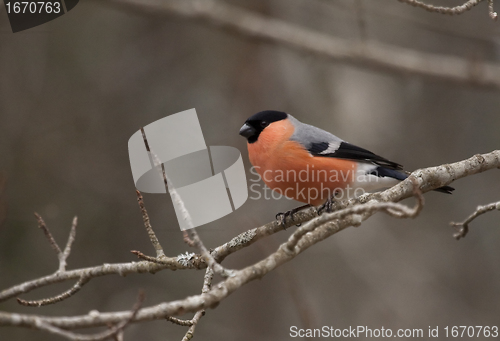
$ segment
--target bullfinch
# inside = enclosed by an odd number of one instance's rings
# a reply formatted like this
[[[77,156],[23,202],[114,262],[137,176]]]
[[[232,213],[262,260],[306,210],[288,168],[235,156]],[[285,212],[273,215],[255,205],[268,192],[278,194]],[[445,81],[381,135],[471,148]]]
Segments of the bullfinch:
[[[307,204],[316,206],[323,205],[333,197],[343,199],[390,187],[409,177],[401,165],[364,149],[351,144],[324,130],[301,122],[288,113],[268,110],[260,112],[248,118],[238,133],[246,138],[250,161],[268,187],[287,197]],[[448,186],[436,189],[441,192],[450,193],[455,189]]]

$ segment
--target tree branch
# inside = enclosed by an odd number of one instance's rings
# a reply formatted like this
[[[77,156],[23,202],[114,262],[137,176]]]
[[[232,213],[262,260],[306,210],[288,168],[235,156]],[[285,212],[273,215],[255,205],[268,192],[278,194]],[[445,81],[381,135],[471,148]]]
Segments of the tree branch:
[[[366,67],[393,72],[404,75],[413,74],[464,84],[471,84],[490,87],[500,88],[500,65],[447,55],[432,54],[371,41],[365,41],[357,42],[334,37],[330,35],[302,27],[285,21],[264,16],[226,3],[222,1],[206,0],[166,0],[162,1],[154,0],[108,0],[102,3],[110,4],[120,9],[130,10],[134,14],[140,13],[158,17],[172,15],[195,21],[238,34],[244,37],[279,44],[306,53],[336,61],[350,63]]]
[[[137,301],[132,310],[129,314],[129,317],[115,326],[112,326],[109,330],[99,333],[87,335],[70,332],[60,328],[56,327],[45,321],[39,319],[36,321],[38,329],[46,331],[50,333],[64,337],[70,340],[79,341],[101,341],[115,336],[122,332],[130,323],[134,319],[142,304],[144,300],[144,293],[140,290]]]
[[[181,341],[187,341],[192,339],[194,335],[195,328],[201,318],[201,317],[205,315],[205,311],[206,310],[202,309],[197,311],[191,320],[184,320],[170,316],[166,316],[167,320],[175,324],[182,326],[188,326],[190,327]],[[210,289],[213,278],[214,272],[212,268],[208,267],[205,274],[204,279],[202,290],[202,293],[207,293]]]
[[[498,15],[494,10],[494,0],[488,0],[488,8],[489,14],[491,19],[496,20],[498,19]]]
[[[4,290],[0,292],[0,302],[2,302],[19,295],[33,290],[39,288],[53,284],[86,277],[90,279],[111,274],[123,276],[134,273],[155,273],[161,270],[168,269],[174,270],[183,269],[196,269],[195,262],[180,262],[177,257],[165,257],[164,264],[156,264],[148,261],[124,263],[106,264],[98,266],[59,272],[20,284]],[[206,265],[199,264],[200,268],[206,268]]]
[[[73,219],[73,220],[69,236],[64,250],[60,256],[60,265],[59,270],[60,272],[65,271],[66,267],[66,260],[69,256],[71,252],[71,248],[76,236],[76,229],[78,220],[76,215]]]
[[[196,312],[215,306],[233,292],[250,281],[260,278],[313,245],[350,226],[357,226],[381,209],[400,218],[413,217],[421,206],[421,200],[412,210],[399,204],[394,205],[388,202],[396,203],[415,194],[414,189],[417,184],[423,193],[449,184],[458,179],[500,167],[500,149],[489,153],[475,156],[459,162],[414,171],[410,178],[383,192],[363,195],[355,199],[339,202],[336,208],[343,211],[339,211],[312,219],[309,224],[304,226],[308,231],[304,235],[303,230],[282,245],[272,254],[260,261],[241,270],[235,270],[233,275],[225,279],[213,287],[206,290],[199,295],[140,309],[131,322],[155,320],[190,312]],[[131,317],[131,311],[101,313],[96,312],[74,317],[56,317],[16,314],[0,312],[0,325],[13,325],[40,329],[40,323],[47,324],[56,328],[73,329],[121,323]],[[215,250],[212,254],[222,258],[240,248],[255,242],[256,237],[271,234],[283,228],[274,223],[248,231],[253,238],[241,238],[242,244],[236,243],[226,248],[221,247]],[[295,214],[296,221],[304,220],[313,209]],[[149,264],[159,270],[160,265],[146,262],[139,262]]]
[[[69,256],[71,251],[71,247],[76,235],[77,217],[75,216],[73,220],[72,225],[68,239],[65,247],[64,252],[62,251],[50,232],[41,216],[35,212],[34,214],[38,222],[38,226],[44,233],[52,248],[55,252],[58,257],[59,263],[59,267],[58,272],[64,272],[67,264],[66,260]]]
[[[160,174],[162,175],[166,191],[170,194],[173,204],[181,214],[183,219],[186,223],[188,236],[186,238],[186,232],[183,230],[184,240],[188,245],[196,246],[199,249],[204,260],[213,271],[225,278],[232,275],[232,271],[225,269],[222,265],[217,262],[205,246],[196,231],[192,222],[192,219],[181,198],[165,171],[164,165],[154,151],[150,149],[146,134],[142,127],[141,130],[145,146],[152,158],[154,165],[153,165],[156,169],[161,170]],[[138,256],[142,256],[136,251],[135,252]]]
[[[451,222],[450,224],[455,227],[456,227],[457,231],[453,236],[454,238],[458,240],[465,237],[469,231],[468,224],[470,223],[479,216],[490,211],[495,210],[500,210],[500,200],[499,202],[491,203],[487,205],[482,206],[478,206],[476,210],[468,217],[462,222]]]
[[[289,237],[288,242],[284,244],[284,247],[287,252],[293,253],[299,251],[295,249],[298,242],[308,233],[315,230],[319,226],[333,220],[339,220],[351,216],[355,222],[357,220],[359,221],[352,226],[359,226],[363,220],[363,214],[370,216],[376,212],[381,211],[397,218],[413,218],[417,216],[423,208],[424,200],[416,179],[411,175],[409,179],[413,185],[413,194],[418,198],[416,206],[412,209],[400,204],[392,202],[377,202],[374,200],[370,201],[363,205],[358,205],[344,208],[339,211],[328,214],[324,214],[317,218],[300,227]]]
[[[32,301],[28,301],[18,298],[17,299],[18,303],[25,306],[29,306],[38,307],[42,306],[56,303],[64,300],[72,296],[78,292],[82,287],[84,285],[90,280],[88,277],[81,277],[78,281],[73,287],[61,294],[54,297],[40,300]]]
[[[451,7],[436,6],[432,5],[416,0],[398,0],[398,1],[409,4],[415,7],[419,7],[425,9],[430,12],[441,13],[439,14],[459,15],[464,13],[470,10],[484,0],[468,0],[462,5]],[[494,10],[494,0],[488,0],[488,10],[490,18],[497,21],[497,14]]]
[[[161,258],[161,257],[165,256],[164,250],[163,249],[153,229],[152,228],[150,221],[149,216],[145,207],[142,195],[141,195],[140,191],[136,190],[136,193],[138,198],[138,202],[143,218],[144,225],[149,237],[151,242],[153,246],[156,251],[157,258]]]
[[[415,7],[419,7],[424,9],[428,11],[442,14],[455,15],[459,15],[464,13],[484,0],[468,0],[462,5],[451,7],[436,6],[429,4],[427,4],[421,1],[415,0],[397,0],[400,2],[406,3],[411,5]]]
[[[46,225],[43,219],[39,214],[35,212],[34,214],[38,222],[38,226],[43,232],[50,244],[52,249],[55,251],[56,255],[60,258],[62,254],[62,252],[59,246],[53,237]]]

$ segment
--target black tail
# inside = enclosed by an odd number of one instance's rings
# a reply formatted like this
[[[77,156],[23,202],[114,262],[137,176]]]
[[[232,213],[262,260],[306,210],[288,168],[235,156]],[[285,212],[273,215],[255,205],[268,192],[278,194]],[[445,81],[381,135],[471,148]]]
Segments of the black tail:
[[[437,191],[443,193],[452,194],[452,192],[456,189],[450,186],[444,186],[439,188],[438,188],[433,191]]]
[[[403,172],[398,170],[390,169],[379,166],[375,169],[369,173],[380,177],[390,177],[401,181],[406,179],[409,175]],[[444,186],[433,190],[435,191],[443,193],[452,194],[452,193],[455,189],[455,188],[448,186]]]

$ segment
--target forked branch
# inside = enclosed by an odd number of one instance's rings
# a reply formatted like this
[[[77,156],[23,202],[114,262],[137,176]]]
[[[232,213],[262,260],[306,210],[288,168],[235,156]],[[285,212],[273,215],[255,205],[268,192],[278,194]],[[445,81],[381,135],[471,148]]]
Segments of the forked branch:
[[[158,271],[169,268],[174,269],[194,269],[207,268],[203,288],[201,294],[134,310],[111,312],[92,312],[86,315],[69,317],[58,317],[0,312],[0,326],[5,325],[33,328],[50,332],[74,340],[90,340],[79,334],[72,333],[68,330],[91,327],[112,325],[116,328],[104,336],[119,335],[127,323],[164,319],[180,322],[180,319],[171,317],[191,312],[196,315],[188,322],[182,323],[190,328],[185,336],[186,340],[192,337],[195,326],[205,309],[214,307],[232,293],[249,282],[264,276],[310,247],[350,226],[357,226],[374,214],[381,211],[398,218],[411,218],[416,216],[421,209],[423,202],[422,193],[447,185],[458,179],[500,167],[500,149],[489,153],[475,156],[459,162],[415,171],[407,180],[383,192],[363,195],[357,198],[336,203],[336,212],[316,217],[314,208],[295,214],[293,223],[310,221],[300,228],[274,252],[260,261],[240,270],[232,270],[233,274],[212,287],[211,283],[214,272],[213,268],[201,262],[196,267],[191,261],[202,255],[190,254],[180,255],[176,257],[165,257],[165,264],[158,264],[147,261],[135,263],[110,264],[99,267],[60,272],[56,274],[15,286],[0,293],[0,299],[4,300],[30,290],[72,278],[95,277],[110,274],[119,274]],[[241,234],[230,241],[213,250],[210,254],[218,264],[227,256],[265,237],[282,230],[283,226],[273,222]],[[411,196],[417,197],[417,203],[412,209],[397,202]],[[498,208],[499,202],[487,206],[487,210]],[[463,224],[469,223],[472,219],[468,218]]]
[[[469,229],[468,225],[475,219],[479,216],[490,211],[495,210],[500,210],[500,201],[492,203],[482,206],[478,206],[476,210],[468,217],[464,221],[460,222],[451,222],[450,224],[456,228],[457,232],[452,236],[458,240],[465,237],[468,233]]]

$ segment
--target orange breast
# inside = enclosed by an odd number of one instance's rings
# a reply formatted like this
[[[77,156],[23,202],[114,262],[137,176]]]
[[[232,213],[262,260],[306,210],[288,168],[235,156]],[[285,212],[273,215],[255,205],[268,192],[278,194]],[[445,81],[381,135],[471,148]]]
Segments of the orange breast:
[[[344,189],[355,180],[356,162],[326,157],[313,157],[300,143],[289,140],[294,130],[293,125],[287,120],[271,123],[260,135],[258,141],[248,145],[249,159],[268,187],[288,197],[298,201],[315,205],[320,205],[330,196]]]

